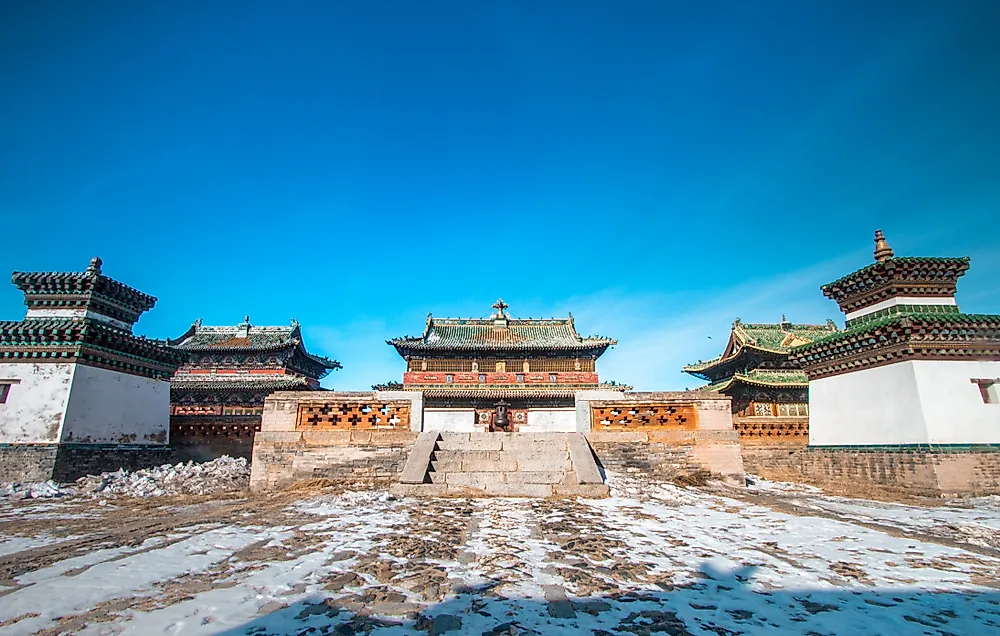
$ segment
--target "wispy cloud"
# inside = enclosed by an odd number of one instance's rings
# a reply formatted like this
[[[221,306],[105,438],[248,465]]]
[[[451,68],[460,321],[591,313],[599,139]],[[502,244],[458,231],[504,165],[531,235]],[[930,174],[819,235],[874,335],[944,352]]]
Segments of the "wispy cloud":
[[[784,313],[790,321],[823,323],[827,318],[839,318],[836,306],[822,297],[817,287],[854,269],[865,262],[866,255],[855,253],[773,278],[750,281],[707,294],[663,293],[632,294],[619,290],[607,290],[600,293],[527,303],[517,316],[533,315],[564,316],[572,311],[578,330],[585,335],[604,335],[616,338],[620,343],[601,358],[597,368],[602,378],[631,384],[640,390],[666,390],[697,386],[702,382],[680,371],[685,364],[717,356],[725,344],[732,322],[737,316],[748,322],[777,322]],[[393,348],[383,342],[390,336],[421,332],[424,324],[403,324],[405,317],[394,315],[383,319],[358,321],[337,327],[320,325],[305,328],[310,348],[337,356],[346,368],[334,373],[324,382],[325,386],[346,390],[367,390],[371,384],[402,379],[404,364]]]

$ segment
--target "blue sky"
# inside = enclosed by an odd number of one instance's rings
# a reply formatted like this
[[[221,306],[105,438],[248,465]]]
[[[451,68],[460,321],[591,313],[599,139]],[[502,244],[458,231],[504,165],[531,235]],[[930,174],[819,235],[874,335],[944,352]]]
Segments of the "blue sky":
[[[324,385],[352,390],[401,377],[403,365],[384,339],[421,331],[426,316],[482,316],[501,295],[517,317],[575,314],[580,331],[619,338],[598,366],[602,376],[650,390],[697,385],[679,367],[720,352],[732,320],[809,322],[842,317],[818,287],[871,261],[873,229],[882,227],[898,255],[969,255],[973,267],[960,284],[959,303],[965,311],[1000,313],[998,213],[1000,187],[1000,2],[896,2],[507,2],[346,0],[335,2],[8,2],[0,4],[0,211],[3,230],[0,270],[82,270],[94,254],[105,259],[105,273],[160,298],[135,331],[157,337],[178,336],[199,316],[208,324],[236,324],[247,313],[255,324],[303,323],[309,348],[344,362]],[[0,318],[23,316],[20,292],[1,286]]]

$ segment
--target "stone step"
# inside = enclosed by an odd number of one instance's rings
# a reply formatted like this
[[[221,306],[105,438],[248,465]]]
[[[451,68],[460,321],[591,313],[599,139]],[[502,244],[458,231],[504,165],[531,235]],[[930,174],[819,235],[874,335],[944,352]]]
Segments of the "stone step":
[[[413,453],[411,476],[394,487],[394,493],[428,496],[500,496],[523,497],[572,496],[605,497],[609,491],[595,462],[590,447],[582,434],[442,433],[423,434],[418,442],[420,453]],[[422,483],[414,481],[420,469],[417,464],[423,466]]]
[[[609,496],[609,487],[605,484],[579,484],[575,485],[553,484],[521,484],[499,483],[491,484],[485,489],[450,485],[446,483],[434,483],[412,484],[396,483],[391,485],[390,492],[399,496],[433,497],[438,496],[476,496],[525,497],[569,497],[602,498]]]

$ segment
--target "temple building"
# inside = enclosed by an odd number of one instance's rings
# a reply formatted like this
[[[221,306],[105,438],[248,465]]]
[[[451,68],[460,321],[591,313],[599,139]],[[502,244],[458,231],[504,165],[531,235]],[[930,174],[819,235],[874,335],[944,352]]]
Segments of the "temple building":
[[[12,282],[24,293],[27,312],[23,321],[0,321],[0,481],[34,481],[52,479],[75,479],[81,470],[116,470],[119,466],[133,467],[156,456],[169,457],[169,378],[184,358],[179,352],[156,341],[134,335],[131,330],[141,314],[153,308],[157,299],[102,274],[102,261],[95,257],[84,272],[14,272]]]
[[[933,445],[937,449],[959,444],[967,455],[971,445],[995,445],[1000,443],[1000,315],[967,314],[960,311],[955,299],[958,279],[970,268],[968,257],[896,257],[880,231],[875,232],[875,262],[821,288],[824,295],[837,302],[846,317],[846,330],[792,349],[790,359],[800,365],[809,380],[811,447]]]
[[[186,361],[172,377],[170,387],[171,441],[180,456],[203,460],[224,455],[250,457],[254,434],[259,431],[264,400],[273,391],[319,391],[320,380],[332,370],[341,368],[340,362],[309,353],[305,348],[299,323],[293,320],[290,326],[253,326],[247,317],[242,324],[235,326],[204,326],[199,318],[182,336],[167,341],[170,346],[183,353]]]
[[[790,349],[838,332],[832,320],[823,325],[789,323],[783,315],[781,323],[745,324],[738,318],[734,321],[728,342],[722,354],[716,358],[684,367],[684,371],[710,383],[695,390],[723,393],[731,398],[734,426],[739,431],[741,442],[785,442],[807,444],[809,438],[808,379],[797,363],[789,359]]]
[[[617,341],[602,337],[582,337],[577,333],[572,315],[563,319],[516,319],[504,312],[509,305],[498,299],[491,317],[478,319],[434,318],[429,314],[422,335],[387,340],[407,363],[402,385],[392,384],[376,388],[422,392],[424,404],[424,427],[446,431],[576,431],[575,394],[584,390],[628,390],[632,387],[599,382],[596,366],[597,359]]]

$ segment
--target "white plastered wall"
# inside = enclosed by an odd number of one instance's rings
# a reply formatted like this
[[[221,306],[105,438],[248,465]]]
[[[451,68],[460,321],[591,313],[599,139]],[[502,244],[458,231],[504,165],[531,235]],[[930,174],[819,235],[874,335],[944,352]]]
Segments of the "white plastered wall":
[[[971,379],[1000,379],[1000,361],[931,361],[913,361],[914,370],[926,423],[929,444],[1000,444],[1000,404],[986,404],[978,387]]]
[[[810,419],[810,446],[844,445],[959,444],[1000,443],[1000,405],[984,403],[977,385],[970,379],[1000,377],[1000,361],[908,361],[811,381],[809,387]]]
[[[158,444],[167,443],[169,433],[169,382],[78,364],[68,402],[61,438],[62,442]]]
[[[435,409],[425,408],[423,415],[423,431],[474,432],[480,430],[476,425],[474,409]]]
[[[846,313],[846,319],[851,320],[884,309],[895,306],[906,305],[913,305],[956,306],[957,310],[957,304],[954,297],[915,297],[897,296],[858,310]]]
[[[577,431],[576,409],[572,407],[560,409],[528,409],[527,423],[518,427],[519,432],[573,432]]]
[[[34,443],[59,441],[76,365],[72,363],[0,363],[0,381],[13,380],[6,402],[0,405],[0,443]]]

